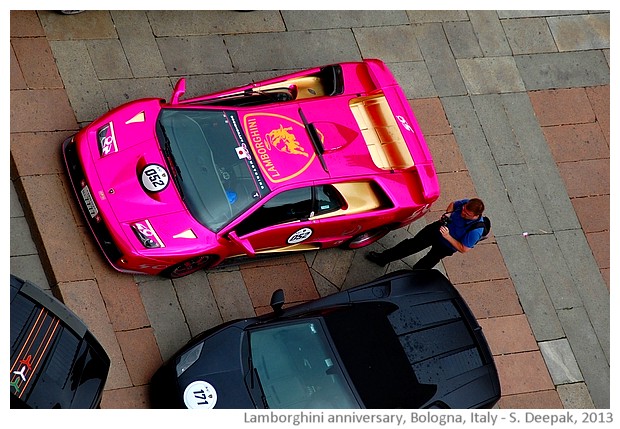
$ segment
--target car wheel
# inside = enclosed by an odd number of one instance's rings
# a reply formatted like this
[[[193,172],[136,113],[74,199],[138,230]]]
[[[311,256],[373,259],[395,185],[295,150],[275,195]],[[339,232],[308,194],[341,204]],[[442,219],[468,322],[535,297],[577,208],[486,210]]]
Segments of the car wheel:
[[[169,278],[179,278],[193,273],[207,267],[211,265],[215,258],[215,256],[211,255],[202,255],[187,260],[170,267],[162,272],[162,275]]]
[[[383,237],[391,230],[387,227],[380,227],[365,232],[358,235],[346,242],[344,247],[348,249],[356,249],[367,246],[375,242]]]

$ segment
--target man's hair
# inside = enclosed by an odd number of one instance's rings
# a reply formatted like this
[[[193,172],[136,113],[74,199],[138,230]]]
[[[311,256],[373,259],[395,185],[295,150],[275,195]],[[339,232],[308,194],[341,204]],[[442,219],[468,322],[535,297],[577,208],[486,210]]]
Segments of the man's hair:
[[[476,215],[481,215],[484,211],[485,207],[483,201],[477,198],[471,198],[465,205],[466,209]]]

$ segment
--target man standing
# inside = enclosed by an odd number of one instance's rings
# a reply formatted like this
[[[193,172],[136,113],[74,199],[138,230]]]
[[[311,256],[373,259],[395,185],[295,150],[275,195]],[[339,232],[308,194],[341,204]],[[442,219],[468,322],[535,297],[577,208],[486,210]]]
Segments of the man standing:
[[[384,266],[390,262],[403,258],[431,247],[430,251],[413,266],[414,269],[431,269],[443,258],[456,252],[465,253],[472,249],[482,236],[484,231],[483,224],[481,223],[484,206],[483,201],[477,198],[460,200],[450,203],[440,220],[427,225],[412,238],[404,240],[395,246],[382,252],[369,252],[365,257],[377,265]]]

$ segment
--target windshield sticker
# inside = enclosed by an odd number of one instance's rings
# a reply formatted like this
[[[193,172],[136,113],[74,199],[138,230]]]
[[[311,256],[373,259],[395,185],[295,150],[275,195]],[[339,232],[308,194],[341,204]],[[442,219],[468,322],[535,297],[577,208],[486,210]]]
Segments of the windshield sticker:
[[[247,141],[243,133],[238,124],[237,115],[231,112],[228,115],[228,119],[232,125],[234,132],[238,141],[238,145],[235,149],[238,158],[247,160],[248,167],[252,172],[256,181],[257,186],[262,193],[268,189],[265,183],[262,175],[256,163],[252,158],[250,151],[248,148]],[[261,197],[258,193],[254,198]]]
[[[251,157],[247,147],[244,143],[243,145],[236,148],[236,152],[239,159],[246,159],[251,160]]]
[[[296,244],[304,241],[311,237],[313,230],[310,228],[306,227],[300,229],[294,233],[288,238],[287,243],[290,244]]]
[[[211,384],[205,381],[199,380],[191,383],[185,389],[183,397],[185,405],[191,409],[212,409],[215,407],[217,400],[217,392]]]
[[[165,168],[158,164],[149,164],[142,169],[141,178],[141,182],[144,188],[145,189],[150,192],[159,192],[165,189],[169,182],[169,176]]]
[[[300,175],[310,166],[316,157],[312,144],[306,135],[306,131],[303,123],[281,115],[262,113],[254,113],[245,116],[243,122],[246,133],[250,140],[250,144],[256,160],[262,171],[272,183],[284,182]],[[323,136],[319,133],[321,140]]]

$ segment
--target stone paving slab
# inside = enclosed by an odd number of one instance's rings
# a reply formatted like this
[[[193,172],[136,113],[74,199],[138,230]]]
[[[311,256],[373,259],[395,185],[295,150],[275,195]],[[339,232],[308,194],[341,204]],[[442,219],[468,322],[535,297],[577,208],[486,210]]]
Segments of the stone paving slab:
[[[489,318],[480,320],[480,323],[494,355],[499,355],[532,351],[538,351],[538,344],[531,332],[527,317],[523,314]]]
[[[147,14],[153,33],[156,37],[177,36],[191,36],[211,34],[251,33],[270,32],[277,32],[285,30],[279,11],[264,11],[258,10],[251,13],[242,13],[235,11],[228,11],[222,10],[215,13],[209,10],[173,11],[148,11]],[[234,26],[229,24],[234,21]]]
[[[484,56],[476,35],[471,21],[456,21],[442,24],[451,48],[456,59],[469,58],[475,58]]]
[[[537,341],[542,341],[560,338],[563,336],[563,331],[560,323],[556,316],[553,304],[549,296],[525,238],[521,236],[512,237],[497,237],[498,246],[502,249],[506,264],[525,313],[526,313]]]
[[[417,43],[413,27],[406,25],[398,26],[393,22],[388,26],[375,26],[364,28],[354,28],[353,32],[363,58],[380,58],[386,63],[410,61],[414,62],[423,60],[422,55]],[[393,40],[403,40],[402,48],[394,51]]]
[[[288,32],[229,35],[224,37],[225,44],[236,71],[268,70],[279,69],[300,69],[313,67],[338,61],[356,61],[360,60],[360,54],[354,37],[350,30],[340,29],[327,29],[325,30],[312,30],[308,32]],[[328,45],[323,42],[329,40]],[[298,49],[301,45],[305,49]]]
[[[513,395],[502,398],[502,408],[511,409],[563,409],[564,403],[553,390],[544,390],[530,393],[522,393],[524,394]],[[575,404],[585,405],[586,403],[579,401],[571,402]],[[568,395],[572,399],[574,398],[572,390]],[[592,407],[582,406],[585,408],[594,408]]]
[[[10,42],[14,53],[19,62],[21,71],[23,75],[26,85],[30,88],[62,88],[63,85],[50,48],[47,39],[42,37],[33,39],[15,39]]]
[[[593,260],[591,251],[582,231],[578,230],[562,231],[555,234],[561,250],[566,255],[572,255],[572,258],[565,258],[569,270],[576,284],[584,306],[601,345],[608,360],[610,359],[610,346],[611,340],[610,336],[611,324],[610,306],[609,297],[605,295],[609,292],[605,285],[598,268]]]
[[[173,280],[173,285],[181,306],[189,328],[190,334],[193,337],[210,328],[223,322],[208,276],[204,271],[195,275]]]
[[[494,57],[490,58],[477,58],[457,59],[457,64],[466,86],[468,93],[473,95],[494,93],[495,94],[519,92],[524,91],[524,85],[514,60],[513,57]]]
[[[609,361],[602,348],[599,336],[593,329],[589,319],[590,316],[583,307],[576,307],[568,309],[559,310],[558,314],[567,338],[570,343],[577,362],[587,362],[587,364],[579,365],[585,381],[589,388],[590,394],[593,402],[597,408],[604,408],[609,407],[611,391],[603,386],[608,385],[610,378],[610,370]]]
[[[70,203],[59,176],[53,175],[45,175],[41,176],[27,176],[20,178],[26,197],[25,202],[30,208],[33,215],[33,221],[37,228],[33,233],[35,241],[39,240],[44,251],[44,267],[49,270],[50,284],[95,278],[91,267],[86,256],[86,251],[82,244],[80,231],[76,227]],[[70,252],[67,248],[67,243],[72,243]]]
[[[282,12],[288,31],[295,31],[340,28],[373,27],[388,26],[396,26],[400,24],[410,24],[406,11],[388,11],[384,10],[374,11],[357,10],[355,11],[313,11],[282,11]]]
[[[567,339],[561,339],[539,343],[539,346],[553,380],[556,385],[568,384],[583,381],[583,377],[578,365],[570,348],[570,344]]]
[[[590,396],[587,386],[583,383],[576,383],[572,384],[568,384],[557,386],[557,391],[561,399],[564,408],[571,409],[594,409],[595,407]]]
[[[418,43],[428,70],[431,76],[436,92],[440,97],[447,96],[462,95],[466,93],[466,88],[459,70],[457,63],[452,54],[449,43],[445,36],[442,25],[438,23],[431,23],[429,24],[422,24],[414,27]]]
[[[590,123],[550,126],[543,128],[544,136],[548,143],[553,157],[558,163],[567,162],[575,162],[588,159],[609,158],[609,145],[599,124],[591,121]]]
[[[480,281],[469,283],[455,285],[460,293],[468,303],[477,319],[494,318],[505,316],[520,315],[524,313],[520,303],[519,298],[510,279],[493,279],[495,280]]]
[[[170,280],[159,278],[150,278],[139,283],[139,289],[145,309],[150,320],[150,325],[154,330],[155,337],[160,350],[161,356],[164,362],[168,359],[182,346],[191,338],[187,324],[181,308],[177,299],[174,289]]]
[[[491,10],[480,10],[478,11],[468,11],[467,13],[484,56],[488,57],[512,55],[512,49],[508,41],[500,19],[498,12]]]
[[[183,37],[161,37],[156,39],[157,44],[167,71],[170,76],[185,76],[195,74],[223,72],[233,72],[233,65],[228,57],[228,49],[236,49],[226,45],[221,35],[206,35],[204,36],[196,36],[191,38]]]
[[[45,35],[48,40],[78,40],[101,39],[115,39],[117,35],[114,24],[108,11],[102,10],[90,10],[86,13],[67,16],[51,11],[38,11],[36,12],[45,31]]]
[[[111,13],[117,33],[131,71],[132,76],[139,78],[148,77],[167,77],[167,72],[163,61],[146,11],[112,11]]]
[[[594,111],[597,123],[599,124],[609,146],[610,140],[610,89],[609,85],[602,85],[604,86],[590,87],[586,88],[586,92],[591,106]]]
[[[527,351],[529,352],[507,354],[495,356],[495,360],[500,376],[500,383],[502,387],[502,394],[507,396],[549,390],[554,388],[553,382],[549,374],[543,358],[539,351]],[[528,377],[523,376],[523,368],[527,368]]]
[[[94,277],[97,281],[102,296],[115,331],[122,331],[142,328],[151,325],[145,309],[137,284],[132,277],[123,274],[110,269],[109,265],[92,239],[90,229],[82,228],[82,241],[87,251],[89,262],[93,270]]]
[[[224,322],[245,317],[249,315],[254,315],[255,311],[250,296],[248,289],[249,285],[245,285],[241,271],[237,269],[229,271],[217,271],[209,273],[208,276],[214,296],[218,305],[219,311]]]
[[[608,64],[604,54],[600,51],[580,51],[556,54],[550,53],[523,55],[515,57],[515,61],[528,91],[561,87],[566,88],[601,85],[607,85],[610,78]]]
[[[79,122],[92,121],[108,108],[89,55],[87,46],[85,41],[77,40],[65,42],[51,41],[50,44],[66,87],[66,92],[71,101],[75,119]]]
[[[503,28],[514,55],[518,55],[536,53],[557,52],[558,50],[546,17],[534,18],[512,19],[502,21]]]
[[[610,47],[610,14],[597,14],[595,15],[587,15],[556,17],[550,17],[546,19],[560,52],[565,51],[572,51],[602,49]]]

